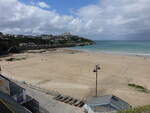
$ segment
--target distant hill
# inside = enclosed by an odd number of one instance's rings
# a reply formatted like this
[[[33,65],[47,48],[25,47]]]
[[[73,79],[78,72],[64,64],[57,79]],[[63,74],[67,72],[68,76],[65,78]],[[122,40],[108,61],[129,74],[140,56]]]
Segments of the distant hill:
[[[6,54],[12,52],[19,52],[23,50],[41,49],[54,48],[67,47],[82,46],[95,44],[95,42],[91,40],[82,37],[76,36],[78,35],[73,35],[69,33],[65,33],[61,35],[39,35],[35,36],[29,35],[18,35],[8,34],[4,34],[0,32],[0,54]]]

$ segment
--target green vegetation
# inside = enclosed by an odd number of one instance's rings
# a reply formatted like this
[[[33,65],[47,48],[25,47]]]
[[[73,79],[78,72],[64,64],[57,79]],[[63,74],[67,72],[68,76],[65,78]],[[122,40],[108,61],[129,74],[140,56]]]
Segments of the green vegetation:
[[[139,107],[129,109],[127,110],[119,111],[116,113],[150,113],[150,105],[145,106]]]
[[[10,62],[14,61],[25,60],[27,58],[10,58],[6,59],[6,61],[10,61]]]
[[[142,86],[131,83],[129,83],[128,86],[132,87],[138,90],[139,91],[146,93],[149,93],[150,91],[144,87]]]
[[[55,35],[40,35],[36,36],[18,35],[6,34],[0,33],[0,55],[2,54],[6,54],[12,52],[12,53],[17,52],[19,52],[23,50],[41,49],[52,48],[65,47],[82,46],[87,45],[91,45],[95,43],[94,41],[81,37],[74,35],[69,34]]]

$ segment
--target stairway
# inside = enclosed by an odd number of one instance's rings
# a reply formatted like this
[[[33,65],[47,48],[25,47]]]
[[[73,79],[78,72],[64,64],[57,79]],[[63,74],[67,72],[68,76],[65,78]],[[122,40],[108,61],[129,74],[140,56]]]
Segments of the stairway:
[[[84,106],[85,103],[81,100],[76,99],[72,97],[68,96],[60,95],[61,94],[57,95],[58,96],[54,97],[55,100],[66,103],[67,104],[74,105],[72,106],[80,107],[80,108]]]

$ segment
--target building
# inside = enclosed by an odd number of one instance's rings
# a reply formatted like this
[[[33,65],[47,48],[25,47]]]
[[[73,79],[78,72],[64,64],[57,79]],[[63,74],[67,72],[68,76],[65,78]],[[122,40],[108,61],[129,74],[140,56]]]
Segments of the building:
[[[4,33],[0,32],[0,36],[4,35],[2,34]]]
[[[0,113],[31,113],[29,110],[19,104],[15,101],[8,95],[0,91]]]
[[[42,36],[38,36],[41,37],[43,39],[49,39],[53,38],[53,35],[40,35]]]
[[[116,111],[123,110],[130,108],[132,107],[128,104],[128,103],[117,97],[113,95],[107,95],[109,96],[94,97],[87,99],[86,103],[85,101],[86,104],[84,106],[85,111],[88,113],[104,113],[108,112],[107,113]]]
[[[12,97],[15,101],[21,104],[25,103],[31,99],[27,98],[26,94],[25,89],[21,87],[15,83],[13,82],[9,79],[0,74],[0,91],[1,91]]]
[[[18,85],[10,79],[9,79],[4,76],[0,74],[0,113],[49,113],[49,112],[39,105],[39,102],[30,96],[26,94],[26,89],[25,89]],[[20,110],[23,110],[27,112],[22,112]],[[20,112],[16,112],[19,110]],[[7,111],[4,110],[6,109]]]
[[[70,36],[72,34],[70,32],[66,32],[61,35],[65,36]]]

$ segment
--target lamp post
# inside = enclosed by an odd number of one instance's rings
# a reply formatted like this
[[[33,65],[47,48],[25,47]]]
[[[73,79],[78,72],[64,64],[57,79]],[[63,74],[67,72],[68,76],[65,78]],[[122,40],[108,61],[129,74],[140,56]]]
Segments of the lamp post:
[[[2,69],[0,64],[0,74],[2,74]]]
[[[99,65],[96,65],[93,71],[94,72],[96,73],[96,87],[95,92],[96,90],[95,94],[96,98],[98,96],[97,91],[97,86],[98,80],[97,82],[98,76],[98,70],[100,70],[101,69]]]

